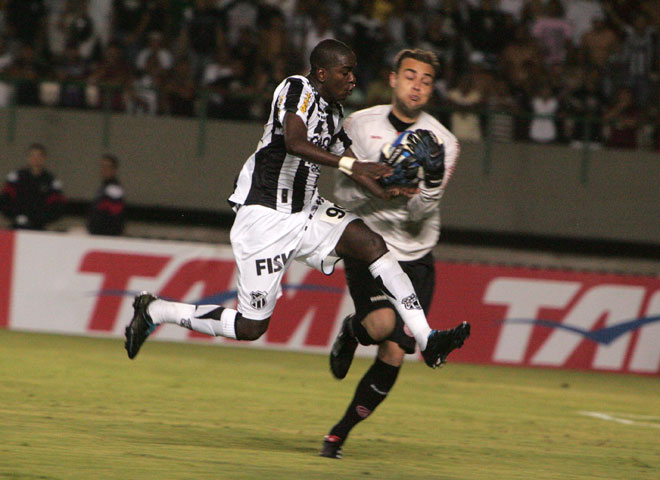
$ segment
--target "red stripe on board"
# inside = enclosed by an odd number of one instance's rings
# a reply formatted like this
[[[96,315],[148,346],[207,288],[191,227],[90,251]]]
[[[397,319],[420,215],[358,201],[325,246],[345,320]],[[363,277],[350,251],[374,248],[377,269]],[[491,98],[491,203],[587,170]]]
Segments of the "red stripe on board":
[[[13,231],[0,231],[0,327],[7,327],[9,324],[9,320],[13,263],[14,241],[15,235]]]

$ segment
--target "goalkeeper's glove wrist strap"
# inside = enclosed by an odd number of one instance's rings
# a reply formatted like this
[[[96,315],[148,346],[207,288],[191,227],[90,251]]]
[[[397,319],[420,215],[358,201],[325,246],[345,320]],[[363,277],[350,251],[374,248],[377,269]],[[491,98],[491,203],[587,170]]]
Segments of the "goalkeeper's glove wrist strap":
[[[352,168],[354,163],[355,163],[356,159],[351,157],[341,157],[338,164],[338,169],[342,172],[349,176],[351,176],[353,172]]]

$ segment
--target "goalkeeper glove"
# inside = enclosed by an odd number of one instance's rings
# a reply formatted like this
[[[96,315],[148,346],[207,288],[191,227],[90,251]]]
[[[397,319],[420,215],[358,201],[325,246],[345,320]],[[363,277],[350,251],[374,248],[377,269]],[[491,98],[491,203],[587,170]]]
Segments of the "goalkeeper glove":
[[[424,183],[427,188],[435,188],[440,186],[444,177],[445,167],[444,159],[445,157],[445,150],[444,145],[431,131],[423,129],[419,129],[414,132],[414,140],[413,152],[415,157],[424,170]]]

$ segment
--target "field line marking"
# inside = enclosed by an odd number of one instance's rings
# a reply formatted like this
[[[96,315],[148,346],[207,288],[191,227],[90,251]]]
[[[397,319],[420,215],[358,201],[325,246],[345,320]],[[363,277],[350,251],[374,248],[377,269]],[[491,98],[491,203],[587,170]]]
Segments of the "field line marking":
[[[603,412],[583,411],[579,411],[578,413],[585,416],[588,416],[627,425],[632,425],[643,426],[660,429],[660,424],[657,424],[632,420],[630,419],[617,417]],[[648,419],[658,419],[659,417],[652,416],[632,415],[624,414],[627,416]]]

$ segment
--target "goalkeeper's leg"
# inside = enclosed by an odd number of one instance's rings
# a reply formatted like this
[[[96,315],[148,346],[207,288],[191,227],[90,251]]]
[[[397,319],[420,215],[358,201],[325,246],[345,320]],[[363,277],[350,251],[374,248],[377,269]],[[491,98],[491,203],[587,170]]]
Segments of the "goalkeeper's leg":
[[[325,437],[321,456],[333,458],[341,458],[341,448],[353,428],[359,423],[367,418],[384,401],[396,382],[404,357],[404,352],[395,342],[385,341],[380,344],[377,358],[374,363],[361,379],[356,389],[352,400],[339,422],[333,426],[329,433]]]

